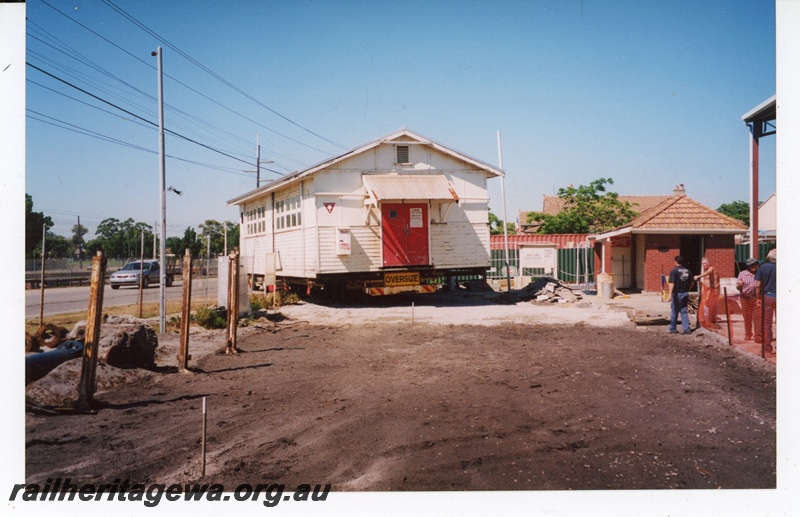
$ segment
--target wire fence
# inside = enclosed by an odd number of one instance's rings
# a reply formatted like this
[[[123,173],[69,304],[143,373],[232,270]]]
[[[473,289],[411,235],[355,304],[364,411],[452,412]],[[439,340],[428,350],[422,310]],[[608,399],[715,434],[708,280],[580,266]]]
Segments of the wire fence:
[[[81,268],[79,261],[66,259],[46,259],[43,286],[41,282],[41,261],[31,261],[30,269],[26,273],[25,309],[26,331],[33,333],[43,324],[52,324],[70,329],[75,322],[86,319],[89,302],[91,260],[82,261],[86,267]],[[129,285],[111,287],[109,276],[127,263],[138,262],[138,259],[111,259],[107,262],[103,296],[103,313],[108,314],[127,314],[137,317],[150,318],[159,315],[160,291],[158,279],[141,289],[137,281]],[[192,310],[204,306],[215,306],[219,304],[217,276],[218,270],[218,259],[194,259],[192,267]],[[168,314],[180,314],[182,301],[182,261],[177,258],[168,262],[167,274],[169,279],[165,288],[165,303]]]

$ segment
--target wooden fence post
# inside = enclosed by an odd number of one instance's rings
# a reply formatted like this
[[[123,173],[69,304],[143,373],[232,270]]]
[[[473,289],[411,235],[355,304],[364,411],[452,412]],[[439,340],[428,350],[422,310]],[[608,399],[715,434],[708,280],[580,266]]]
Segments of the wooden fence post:
[[[234,248],[233,252],[229,255],[228,268],[228,295],[227,318],[227,333],[226,354],[233,354],[238,353],[236,345],[238,320],[239,316],[238,300],[239,296],[239,253],[238,248]]]
[[[78,390],[78,399],[74,405],[77,410],[88,411],[92,409],[93,396],[96,388],[96,373],[102,314],[104,284],[105,280],[106,259],[103,255],[102,251],[98,251],[92,262],[91,285],[83,354],[82,367]]]
[[[178,363],[179,371],[183,372],[188,368],[189,352],[189,338],[190,316],[192,273],[192,259],[190,249],[186,249],[183,263],[182,276],[183,287],[182,296],[182,307],[180,323],[180,343],[178,357]]]

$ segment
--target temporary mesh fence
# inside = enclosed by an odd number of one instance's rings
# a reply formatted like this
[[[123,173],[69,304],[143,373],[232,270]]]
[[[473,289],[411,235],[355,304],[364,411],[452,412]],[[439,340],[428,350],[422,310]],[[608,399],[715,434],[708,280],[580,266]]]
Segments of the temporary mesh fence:
[[[734,288],[732,293],[728,288],[724,287],[719,290],[708,290],[705,294],[701,293],[697,316],[699,326],[727,338],[729,344],[765,358],[774,361],[776,357],[777,341],[776,306],[774,297],[764,297],[760,299],[742,296]]]

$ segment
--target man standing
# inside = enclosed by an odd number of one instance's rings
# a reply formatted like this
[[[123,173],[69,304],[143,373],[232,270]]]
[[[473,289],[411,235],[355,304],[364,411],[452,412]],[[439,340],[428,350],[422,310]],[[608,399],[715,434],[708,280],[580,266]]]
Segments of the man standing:
[[[669,297],[671,301],[671,316],[669,328],[669,332],[673,334],[677,333],[677,322],[678,312],[681,316],[681,322],[683,333],[687,335],[691,333],[688,313],[689,291],[693,285],[692,274],[684,265],[685,261],[683,257],[679,255],[675,257],[675,268],[670,272],[668,281],[669,289]]]
[[[738,276],[736,286],[740,293],[741,302],[745,329],[745,340],[749,340],[753,339],[753,335],[754,311],[756,303],[756,285],[755,274],[758,268],[758,260],[751,258],[746,261],[746,269],[740,272]],[[756,331],[756,335],[760,335],[760,331]]]
[[[717,304],[719,296],[719,275],[717,271],[710,262],[708,258],[703,258],[702,263],[703,273],[699,275],[694,276],[694,280],[698,280],[702,279],[701,303],[698,310],[698,317],[704,327],[711,328],[716,327],[717,319]]]
[[[772,342],[773,336],[773,328],[772,324],[776,311],[776,249],[772,249],[768,254],[766,258],[767,262],[760,266],[755,275],[757,300],[756,312],[758,321],[756,327],[756,342],[760,342],[763,335],[764,350],[768,352],[773,352]],[[763,312],[763,319],[760,317]],[[763,310],[761,305],[763,302]]]

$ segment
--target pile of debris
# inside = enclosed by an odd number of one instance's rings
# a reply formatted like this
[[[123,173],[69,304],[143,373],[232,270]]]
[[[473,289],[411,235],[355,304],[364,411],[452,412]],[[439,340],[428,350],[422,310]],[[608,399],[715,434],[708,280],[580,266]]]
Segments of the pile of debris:
[[[86,321],[80,321],[68,332],[62,327],[45,328],[34,335],[26,335],[26,403],[36,406],[57,406],[66,404],[75,399],[82,368],[83,345],[85,341]],[[98,345],[98,362],[96,374],[96,385],[99,392],[158,369],[155,358],[158,347],[158,338],[153,328],[145,321],[129,316],[104,315]],[[54,350],[41,351],[43,346]]]
[[[519,290],[504,294],[506,303],[517,303],[523,301],[529,301],[539,303],[561,303],[559,304],[573,303],[581,300],[583,297],[581,290],[572,290],[565,284],[551,277],[540,277],[535,280],[525,287]]]

